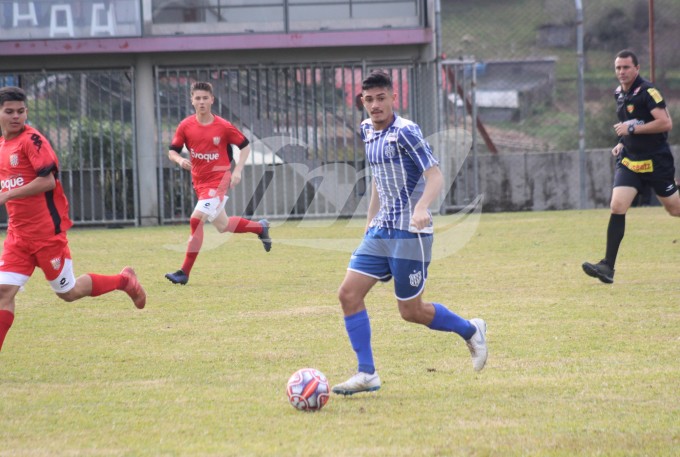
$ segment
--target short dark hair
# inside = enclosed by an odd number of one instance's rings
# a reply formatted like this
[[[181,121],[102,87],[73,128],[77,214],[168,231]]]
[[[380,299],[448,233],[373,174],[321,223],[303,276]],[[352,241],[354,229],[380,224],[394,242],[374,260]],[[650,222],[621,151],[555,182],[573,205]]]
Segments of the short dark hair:
[[[636,55],[633,51],[625,49],[617,53],[616,58],[631,58],[633,63],[636,67],[639,65],[637,56]]]
[[[362,90],[368,90],[374,88],[385,88],[391,90],[393,89],[392,80],[389,74],[382,70],[373,70],[362,82]]]
[[[13,101],[26,102],[27,98],[26,94],[23,89],[15,86],[8,86],[0,88],[0,105],[2,105],[8,101]]]
[[[212,96],[213,92],[213,87],[211,83],[207,82],[202,82],[198,81],[191,84],[191,94],[192,94],[196,91],[206,91],[210,93]]]

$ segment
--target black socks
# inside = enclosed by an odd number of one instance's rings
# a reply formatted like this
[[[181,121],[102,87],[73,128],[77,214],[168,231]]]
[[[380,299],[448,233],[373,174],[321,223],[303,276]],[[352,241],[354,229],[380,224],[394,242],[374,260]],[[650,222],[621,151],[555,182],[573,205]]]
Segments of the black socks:
[[[613,269],[614,267],[620,244],[624,236],[625,228],[625,214],[611,214],[607,232],[607,240],[605,260],[609,266]]]

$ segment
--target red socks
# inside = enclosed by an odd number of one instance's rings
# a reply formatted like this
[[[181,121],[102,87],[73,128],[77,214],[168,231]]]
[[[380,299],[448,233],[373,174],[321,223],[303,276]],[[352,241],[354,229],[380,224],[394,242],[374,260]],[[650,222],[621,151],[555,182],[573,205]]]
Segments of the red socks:
[[[191,233],[184,262],[181,269],[188,277],[195,261],[201,248],[203,242],[204,234],[203,222],[197,218],[191,218],[190,221]]]
[[[88,273],[92,282],[92,290],[90,296],[94,297],[105,294],[114,290],[122,290],[127,284],[127,279],[119,274],[115,275],[103,275],[92,273]]]
[[[204,224],[202,220],[197,218],[190,218],[191,235],[189,240],[186,254],[181,269],[187,276],[190,274],[196,259],[200,251],[204,238]],[[226,231],[234,233],[254,233],[258,235],[262,233],[262,225],[257,222],[235,216],[229,218]]]
[[[14,314],[7,310],[0,310],[0,350],[1,350],[3,342],[7,333],[12,325],[14,318]]]
[[[228,221],[227,231],[235,233],[250,233],[261,234],[263,229],[261,224],[250,220],[239,217],[233,216],[229,218],[229,223]]]

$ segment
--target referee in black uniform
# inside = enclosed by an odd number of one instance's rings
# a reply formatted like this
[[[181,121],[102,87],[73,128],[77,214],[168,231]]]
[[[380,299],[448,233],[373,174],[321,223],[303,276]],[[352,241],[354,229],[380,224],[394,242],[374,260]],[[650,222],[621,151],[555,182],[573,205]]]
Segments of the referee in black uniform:
[[[650,185],[669,214],[673,216],[680,216],[680,195],[676,186],[674,160],[667,140],[669,132],[672,128],[672,122],[663,97],[654,85],[639,75],[640,66],[636,55],[627,49],[618,53],[615,60],[615,72],[620,85],[615,92],[618,122],[613,126],[620,142],[611,150],[617,161],[611,203],[611,214],[607,232],[606,257],[596,264],[585,262],[582,266],[585,273],[605,283],[613,283],[615,261],[625,230],[625,215],[638,193],[646,186]]]

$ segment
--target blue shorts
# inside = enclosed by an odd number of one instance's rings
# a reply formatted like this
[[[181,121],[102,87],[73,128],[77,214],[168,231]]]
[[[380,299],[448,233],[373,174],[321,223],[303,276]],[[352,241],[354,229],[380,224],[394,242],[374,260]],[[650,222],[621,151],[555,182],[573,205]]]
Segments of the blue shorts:
[[[422,293],[427,277],[427,270],[430,263],[433,239],[432,234],[412,233],[407,231],[377,227],[370,227],[361,244],[353,253],[349,263],[348,269],[377,279],[386,282],[393,278],[396,298],[400,300],[408,300],[416,297]]]

